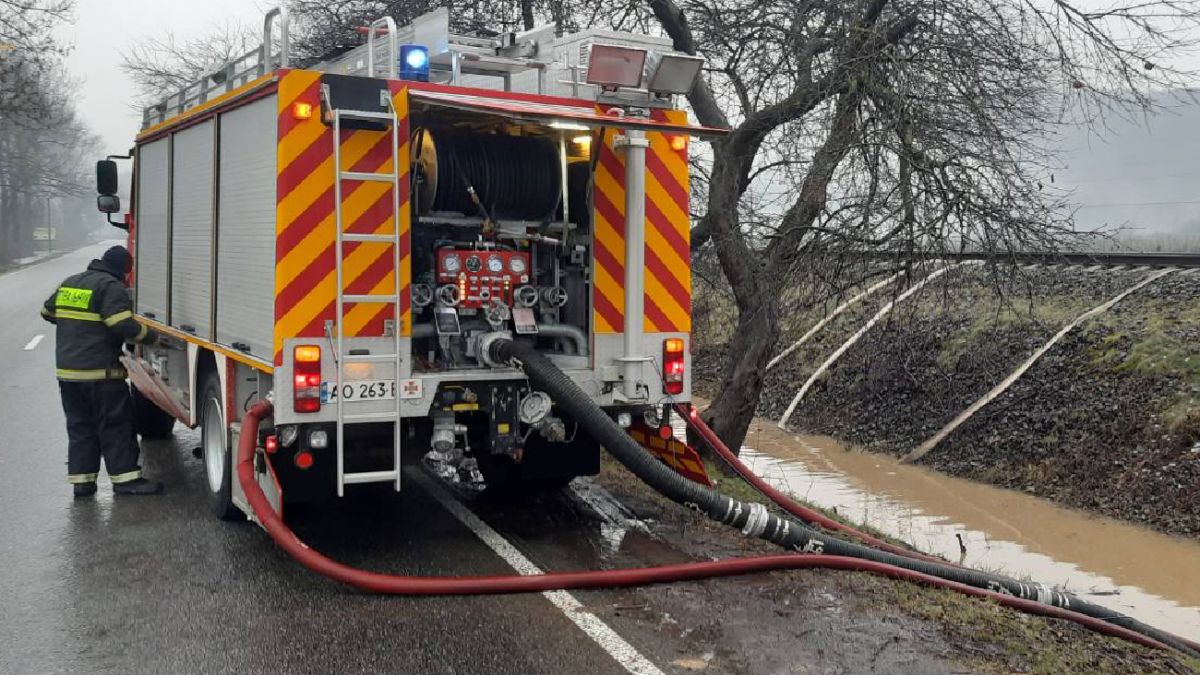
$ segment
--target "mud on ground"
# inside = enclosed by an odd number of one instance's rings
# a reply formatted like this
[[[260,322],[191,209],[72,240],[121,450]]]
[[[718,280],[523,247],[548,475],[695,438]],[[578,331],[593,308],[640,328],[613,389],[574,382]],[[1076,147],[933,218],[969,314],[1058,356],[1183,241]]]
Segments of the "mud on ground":
[[[673,672],[747,673],[757,675],[776,673],[1193,673],[1200,664],[1096,634],[1067,622],[1025,615],[988,602],[862,573],[809,570],[634,589],[620,602],[624,609],[604,618],[619,627],[624,623],[655,624],[668,642],[682,641],[690,647],[667,660]],[[775,548],[714,523],[655,494],[617,464],[607,460],[597,481],[649,527],[648,535],[632,534],[609,563],[617,567],[775,553]],[[763,501],[740,479],[719,478],[718,489],[742,498]]]
[[[958,429],[922,461],[949,473],[1029,492],[1067,504],[1179,534],[1200,535],[1200,379],[1200,274],[1166,276],[1069,334],[1012,387]],[[1021,271],[1021,279],[998,282],[981,269],[955,273],[905,305],[851,348],[809,393],[792,416],[793,428],[833,436],[876,450],[900,456],[920,444],[995,385],[1068,321],[1146,276],[1148,272],[1041,268]],[[758,414],[777,420],[805,379],[891,296],[883,294],[833,322],[817,340],[793,354],[769,374]],[[698,390],[712,392],[720,380],[726,345],[700,345],[696,354]],[[817,319],[802,315],[782,341],[781,350]]]

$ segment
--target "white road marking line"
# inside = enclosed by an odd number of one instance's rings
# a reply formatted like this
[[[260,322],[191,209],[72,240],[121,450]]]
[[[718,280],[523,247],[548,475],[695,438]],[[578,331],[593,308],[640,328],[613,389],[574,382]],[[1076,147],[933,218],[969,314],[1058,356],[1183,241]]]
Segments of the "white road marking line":
[[[30,351],[36,348],[44,338],[44,334],[39,334],[35,336],[25,345],[24,350],[26,351]]]
[[[567,591],[549,591],[542,594],[627,671],[635,675],[665,675],[660,669],[642,655],[611,628],[592,613],[588,612],[580,601]],[[429,478],[418,471],[414,471],[410,475],[418,483],[442,506],[477,536],[509,565],[521,575],[536,575],[545,573],[507,540]]]

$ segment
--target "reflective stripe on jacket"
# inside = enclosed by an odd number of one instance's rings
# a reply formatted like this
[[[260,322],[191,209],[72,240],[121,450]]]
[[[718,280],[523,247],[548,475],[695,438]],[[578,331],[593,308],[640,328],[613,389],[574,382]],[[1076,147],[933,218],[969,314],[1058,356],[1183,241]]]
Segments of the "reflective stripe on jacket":
[[[122,271],[112,269],[101,260],[93,260],[85,272],[68,277],[46,301],[41,312],[42,317],[57,326],[56,373],[60,380],[75,381],[88,381],[108,379],[123,379],[127,376],[119,360],[123,342],[146,342],[158,337],[134,318]]]

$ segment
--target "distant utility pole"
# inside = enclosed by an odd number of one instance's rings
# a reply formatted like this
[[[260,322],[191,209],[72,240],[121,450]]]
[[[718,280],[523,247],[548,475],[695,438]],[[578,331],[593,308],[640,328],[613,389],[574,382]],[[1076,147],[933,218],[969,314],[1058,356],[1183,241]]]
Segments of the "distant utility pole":
[[[51,196],[47,195],[46,200],[46,224],[47,250],[48,254],[52,254],[53,246],[54,230],[51,221]]]

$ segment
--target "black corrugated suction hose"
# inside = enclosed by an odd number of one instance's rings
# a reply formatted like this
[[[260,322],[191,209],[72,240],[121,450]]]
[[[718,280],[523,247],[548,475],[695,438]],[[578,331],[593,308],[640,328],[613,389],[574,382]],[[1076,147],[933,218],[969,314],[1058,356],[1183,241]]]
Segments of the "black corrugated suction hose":
[[[909,558],[827,536],[793,519],[772,514],[762,504],[741,502],[684,478],[660,462],[640,446],[571,380],[531,345],[507,339],[499,339],[491,343],[490,356],[494,362],[518,365],[536,387],[544,391],[624,466],[650,487],[677,503],[704,513],[712,519],[793,551],[851,557],[879,562],[979,588],[1015,596],[1087,615],[1140,633],[1195,657],[1200,657],[1200,651],[1188,641],[1115,611],[1038,583],[1028,583],[967,568]]]

